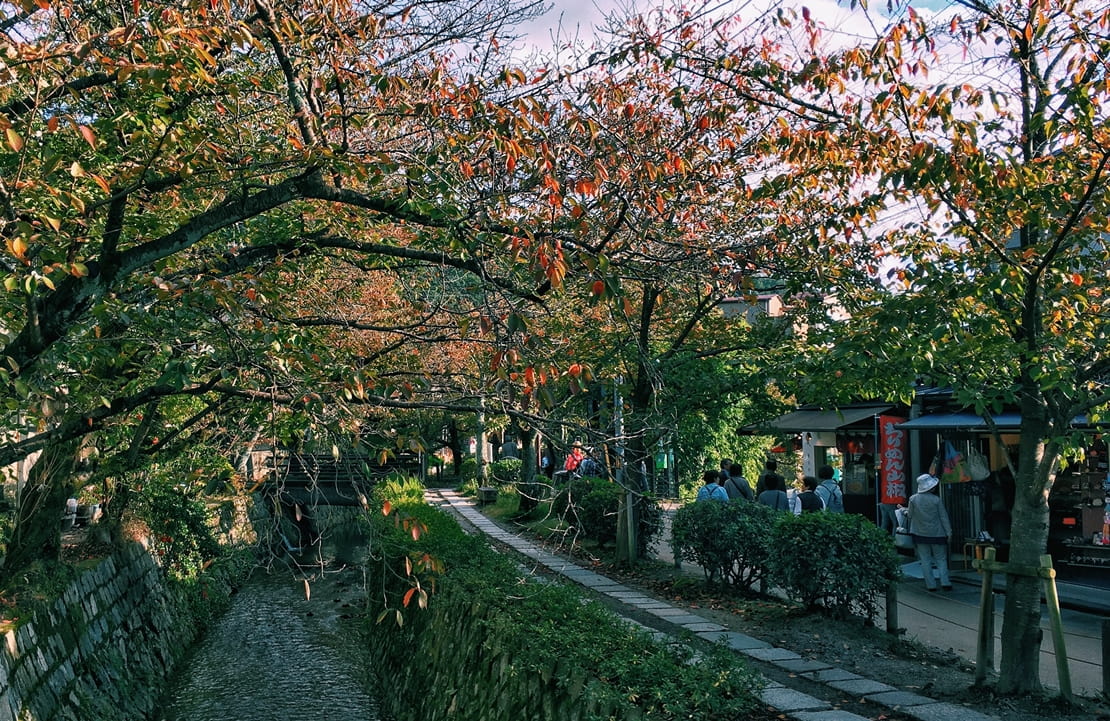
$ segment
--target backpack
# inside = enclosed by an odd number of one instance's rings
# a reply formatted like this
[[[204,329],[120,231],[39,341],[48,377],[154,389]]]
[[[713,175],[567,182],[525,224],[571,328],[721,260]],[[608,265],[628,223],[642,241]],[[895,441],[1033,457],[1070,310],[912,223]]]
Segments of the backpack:
[[[818,486],[817,491],[825,503],[826,510],[833,513],[844,513],[843,496],[842,491],[836,486],[835,482],[824,482]],[[825,493],[819,493],[823,489]]]

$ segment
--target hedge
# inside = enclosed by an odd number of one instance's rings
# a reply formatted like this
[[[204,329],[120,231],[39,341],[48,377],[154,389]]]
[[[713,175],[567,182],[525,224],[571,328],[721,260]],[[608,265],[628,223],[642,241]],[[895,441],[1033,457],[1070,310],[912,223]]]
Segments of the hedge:
[[[787,597],[810,608],[818,608],[838,616],[857,614],[873,619],[888,588],[901,577],[900,560],[888,534],[857,514],[809,513],[798,516],[772,510],[760,504],[743,501],[726,503],[690,503],[677,510],[673,524],[672,544],[678,557],[701,566],[709,580],[732,584],[744,591],[753,591],[757,583],[766,580],[782,589]]]
[[[645,631],[627,623],[596,602],[584,602],[580,594],[561,583],[537,582],[507,557],[490,549],[484,540],[464,534],[452,518],[437,510],[398,498],[381,498],[391,511],[372,520],[376,548],[370,570],[373,590],[370,623],[380,620],[367,634],[387,714],[396,719],[493,721],[526,719],[698,719],[713,721],[746,717],[758,704],[759,679],[733,653],[718,647],[696,659],[688,649],[657,642]],[[426,608],[420,608],[421,592],[429,592]]]

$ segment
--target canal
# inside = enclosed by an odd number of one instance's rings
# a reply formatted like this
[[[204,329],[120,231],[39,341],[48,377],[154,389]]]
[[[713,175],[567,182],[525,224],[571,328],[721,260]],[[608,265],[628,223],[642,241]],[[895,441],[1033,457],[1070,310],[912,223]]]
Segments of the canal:
[[[345,566],[297,568],[293,565],[258,570],[233,598],[230,608],[193,649],[162,700],[159,721],[288,721],[377,721],[382,717],[370,691],[369,676],[360,647],[364,593],[362,572],[357,567]]]

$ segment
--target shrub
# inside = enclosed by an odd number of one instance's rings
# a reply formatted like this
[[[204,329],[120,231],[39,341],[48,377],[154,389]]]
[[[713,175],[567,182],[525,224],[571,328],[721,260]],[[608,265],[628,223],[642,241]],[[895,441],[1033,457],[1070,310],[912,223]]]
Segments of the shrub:
[[[797,516],[785,515],[776,523],[772,536],[772,547],[779,550],[770,556],[769,568],[771,580],[785,590],[788,596],[810,608],[820,607],[837,616],[845,616],[853,612],[873,620],[878,609],[879,598],[901,576],[900,561],[888,534],[863,517],[853,514],[810,513]]]
[[[391,473],[377,485],[382,489],[377,495],[380,497],[394,499],[394,501],[423,503],[425,488],[419,479],[400,473]]]
[[[519,483],[520,479],[520,474],[523,464],[522,460],[514,458],[506,458],[489,464],[489,478],[492,483],[500,485],[513,485]]]
[[[469,481],[477,479],[477,460],[473,457],[467,457],[462,460],[459,467],[459,478],[460,482],[465,483]]]
[[[193,576],[209,561],[221,555],[222,549],[215,537],[208,509],[199,499],[177,488],[164,483],[156,482],[148,485],[136,499],[134,510],[135,516],[144,521],[150,530],[150,545],[162,568],[180,578]]]
[[[608,480],[599,478],[584,477],[572,479],[556,496],[552,505],[553,511],[573,525],[577,526],[584,537],[602,544],[614,541],[617,535],[617,521],[621,498],[625,491],[622,486]],[[639,549],[641,554],[650,548],[661,526],[661,510],[652,496],[640,496],[639,519]]]
[[[672,543],[677,554],[684,560],[693,562],[702,567],[708,580],[719,580],[749,591],[765,578],[771,546],[771,534],[776,521],[782,514],[761,504],[744,501],[726,503],[694,503],[685,505],[676,512],[672,533]]]

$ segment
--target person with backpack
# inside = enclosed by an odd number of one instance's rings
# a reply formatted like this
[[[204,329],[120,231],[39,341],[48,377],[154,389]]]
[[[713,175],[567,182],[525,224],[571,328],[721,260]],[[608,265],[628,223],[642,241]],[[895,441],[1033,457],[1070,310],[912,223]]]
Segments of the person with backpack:
[[[720,479],[720,473],[716,470],[707,470],[703,475],[703,480],[704,484],[699,490],[696,497],[696,502],[713,501],[727,503],[729,499],[727,492],[719,483]]]
[[[824,504],[825,509],[832,513],[844,513],[843,493],[839,486],[834,478],[834,469],[829,465],[823,465],[818,471],[819,484],[815,490]]]
[[[734,463],[730,465],[728,479],[722,484],[728,495],[730,500],[743,499],[750,501],[754,500],[754,498],[751,486],[742,473],[742,467],[738,464]]]
[[[812,476],[804,476],[802,480],[803,486],[803,490],[795,496],[794,500],[793,511],[795,515],[821,511],[825,508],[824,503],[821,498],[816,492],[818,484],[817,479]]]

